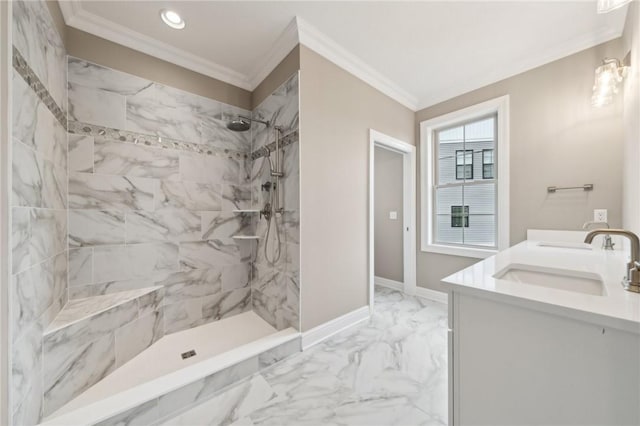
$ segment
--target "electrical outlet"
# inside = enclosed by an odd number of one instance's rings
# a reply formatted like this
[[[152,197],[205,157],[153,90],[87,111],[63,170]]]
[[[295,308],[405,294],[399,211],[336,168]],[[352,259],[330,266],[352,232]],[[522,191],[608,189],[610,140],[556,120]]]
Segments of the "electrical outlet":
[[[607,209],[594,209],[594,222],[607,222]]]
[[[390,211],[389,214],[389,219],[392,220],[397,220],[398,217],[397,212],[398,211]]]

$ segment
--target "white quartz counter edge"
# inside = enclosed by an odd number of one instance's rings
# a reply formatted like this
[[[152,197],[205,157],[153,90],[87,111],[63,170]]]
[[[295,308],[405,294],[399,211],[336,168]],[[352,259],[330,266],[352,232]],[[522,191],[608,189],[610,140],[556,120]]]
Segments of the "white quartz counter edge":
[[[625,291],[620,283],[625,275],[625,267],[628,257],[626,253],[618,251],[568,249],[551,247],[539,247],[537,241],[526,241],[442,279],[444,286],[450,291],[461,292],[502,302],[615,328],[633,333],[640,334],[640,294]],[[603,296],[591,295],[519,283],[493,277],[511,264],[527,265],[596,274],[603,280],[607,295]]]

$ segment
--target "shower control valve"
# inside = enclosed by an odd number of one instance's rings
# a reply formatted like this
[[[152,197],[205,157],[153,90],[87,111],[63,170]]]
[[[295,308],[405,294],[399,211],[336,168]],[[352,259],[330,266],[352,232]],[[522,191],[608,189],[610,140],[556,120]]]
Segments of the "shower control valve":
[[[276,184],[269,181],[268,181],[261,185],[263,191],[269,191],[276,188]]]

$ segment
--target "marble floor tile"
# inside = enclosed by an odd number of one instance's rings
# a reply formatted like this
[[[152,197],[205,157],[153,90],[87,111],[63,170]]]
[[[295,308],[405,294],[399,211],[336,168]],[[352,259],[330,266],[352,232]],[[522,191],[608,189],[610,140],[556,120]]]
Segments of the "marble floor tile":
[[[376,291],[375,311],[368,323],[346,330],[307,350],[293,355],[261,371],[250,379],[223,390],[208,400],[183,412],[179,416],[164,420],[165,424],[207,425],[212,424],[252,425],[367,425],[447,425],[447,306],[443,304],[406,295],[379,287]],[[258,398],[250,399],[251,391],[263,379],[266,385]],[[265,397],[270,391],[274,394],[270,399]],[[259,404],[245,404],[250,400]]]

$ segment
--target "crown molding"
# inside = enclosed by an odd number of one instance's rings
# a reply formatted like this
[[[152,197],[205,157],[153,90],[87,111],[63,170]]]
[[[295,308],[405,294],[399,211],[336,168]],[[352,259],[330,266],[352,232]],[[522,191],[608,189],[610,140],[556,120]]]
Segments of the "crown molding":
[[[243,74],[221,65],[184,51],[168,44],[161,42],[94,14],[83,9],[80,0],[58,1],[66,24],[70,26],[97,36],[191,70],[247,90],[253,89],[248,78]]]
[[[266,55],[262,59],[254,69],[249,80],[253,90],[258,86],[299,43],[298,27],[295,17],[287,26]]]
[[[413,111],[417,111],[418,99],[387,78],[333,40],[299,17],[296,17],[300,44],[304,45],[322,56],[365,82],[381,92],[405,106]]]
[[[498,82],[571,55],[622,36],[622,31],[602,26],[597,32],[570,39],[563,43],[556,44],[550,49],[546,49],[535,55],[526,55],[522,60],[509,63],[503,63],[491,73],[473,76],[469,76],[464,83],[435,92],[419,102],[417,110],[421,110],[464,94]]]

